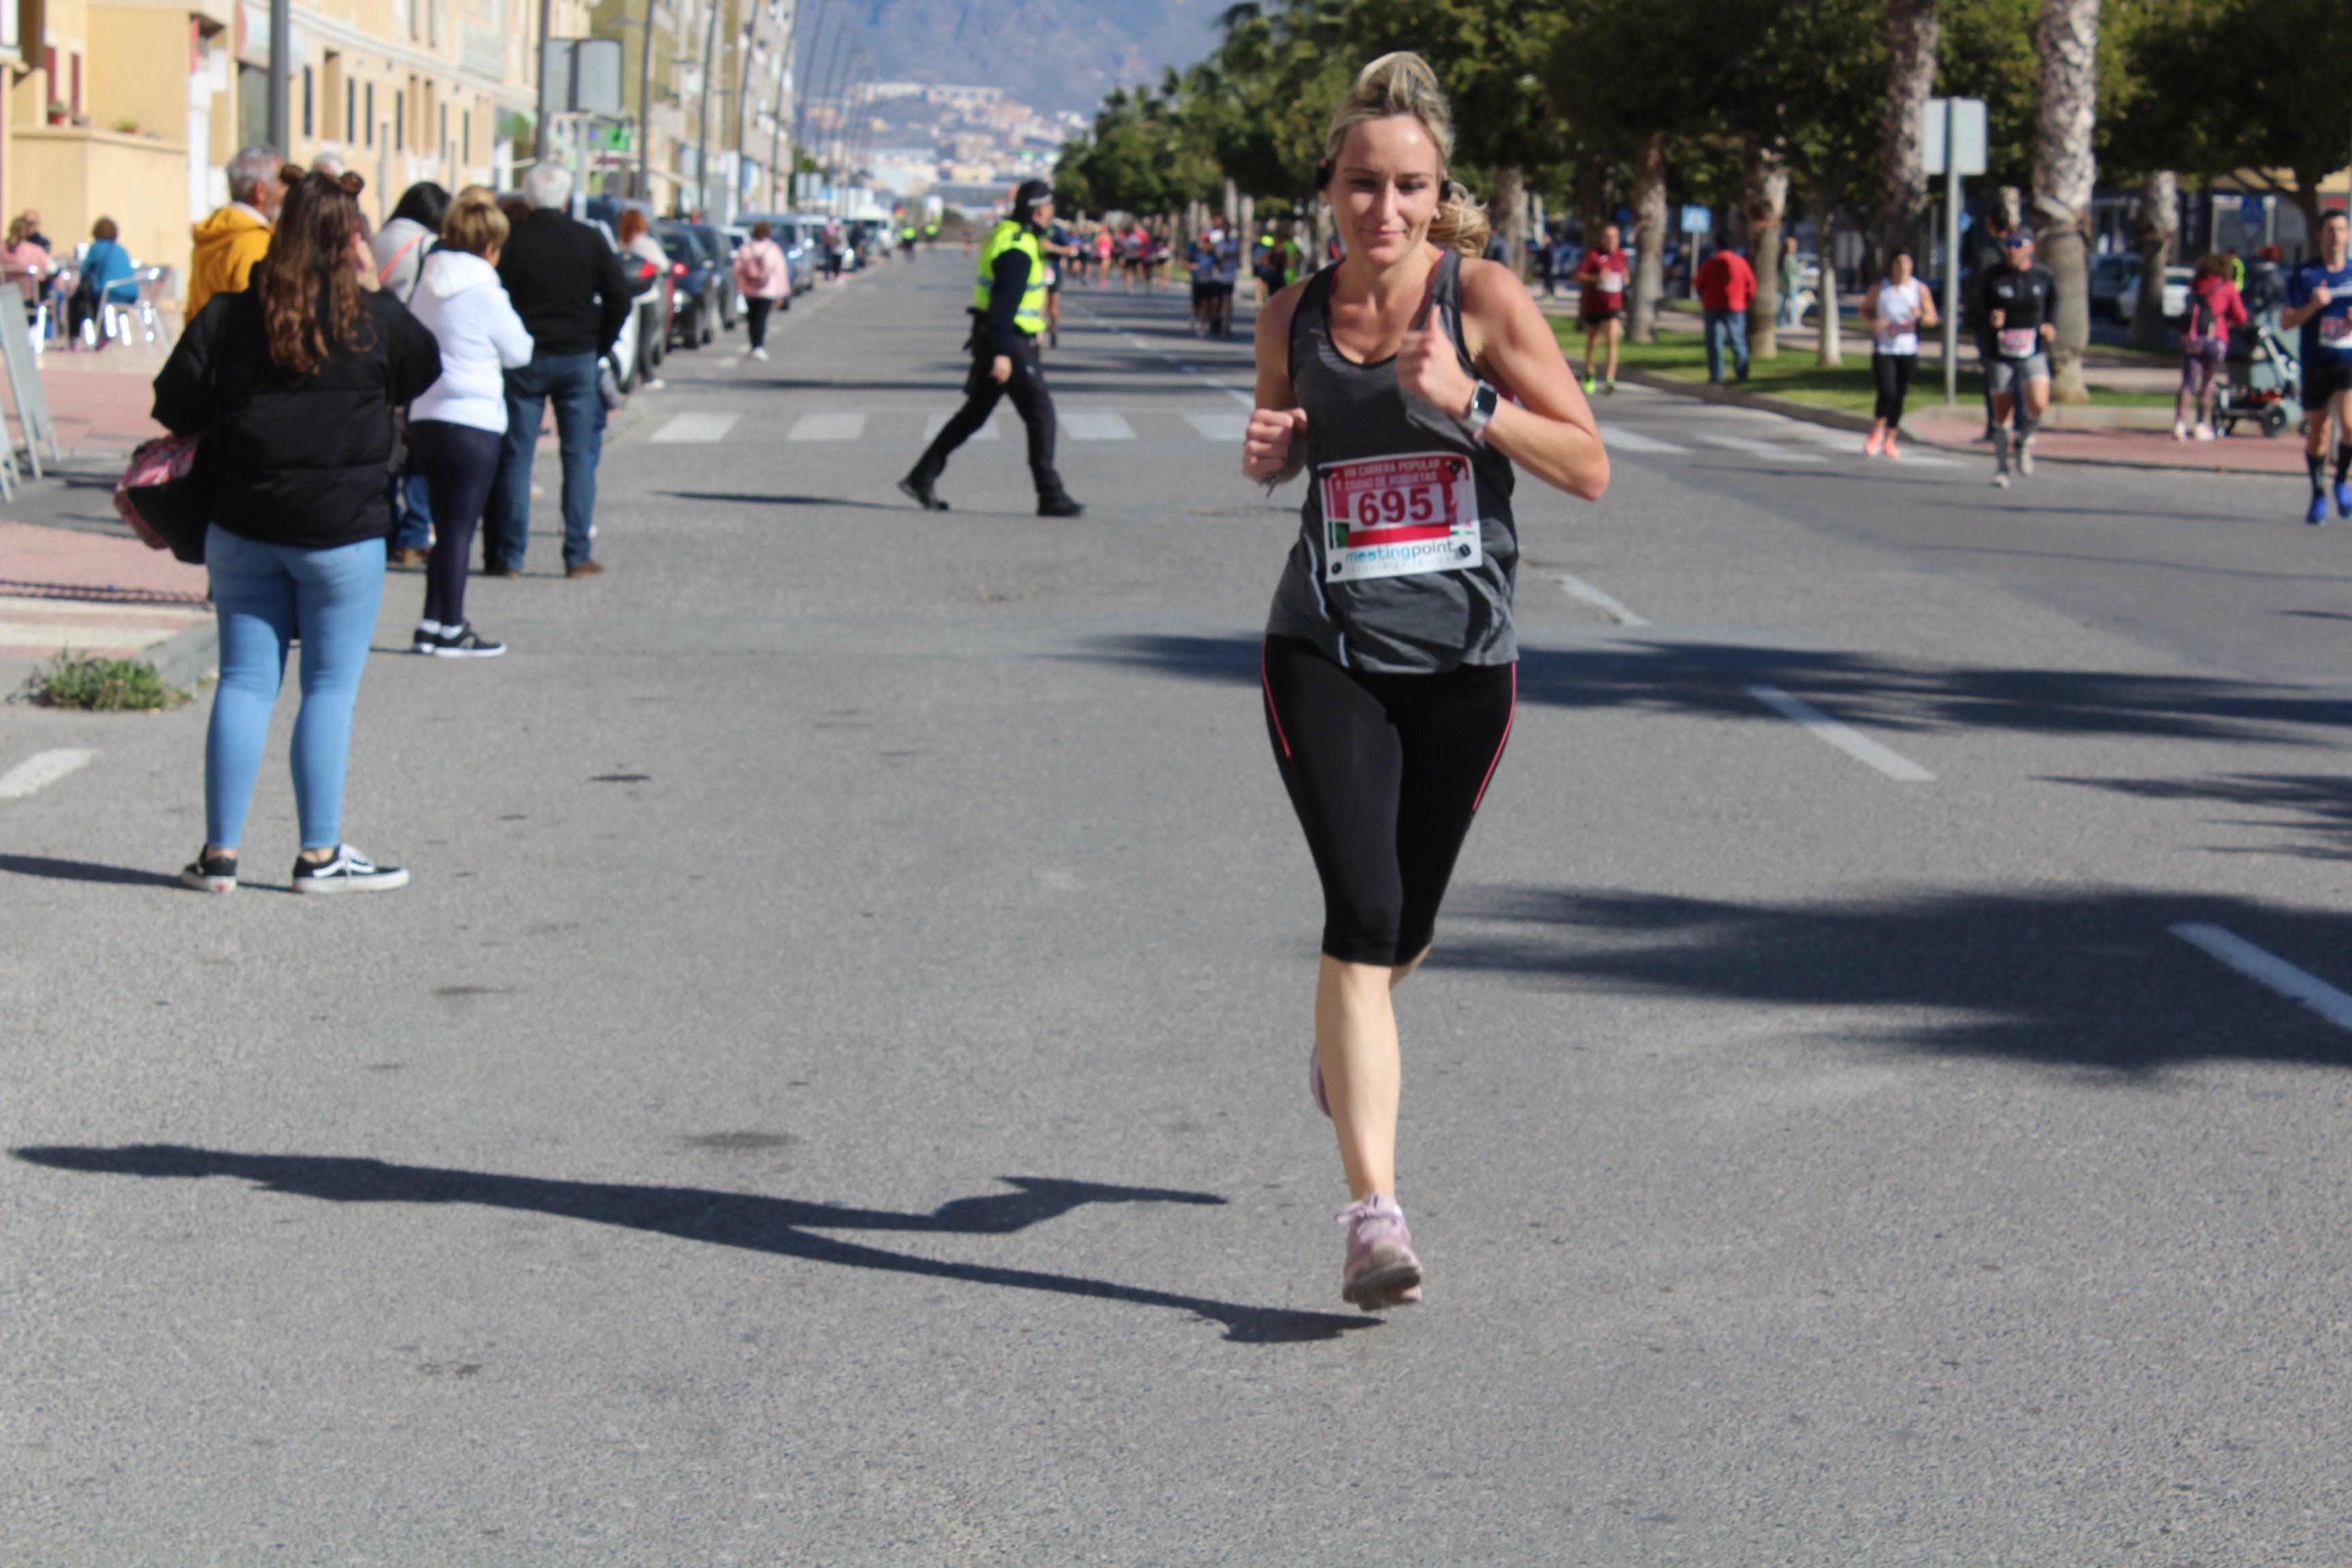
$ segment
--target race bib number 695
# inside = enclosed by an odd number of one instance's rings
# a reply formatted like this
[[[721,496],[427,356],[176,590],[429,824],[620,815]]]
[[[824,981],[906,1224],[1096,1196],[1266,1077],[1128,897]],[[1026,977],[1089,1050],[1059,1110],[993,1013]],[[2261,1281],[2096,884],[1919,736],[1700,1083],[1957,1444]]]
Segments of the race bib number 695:
[[[1475,481],[1469,458],[1458,453],[1431,451],[1326,465],[1321,478],[1324,521],[1328,531],[1327,580],[1349,581],[1467,569],[1484,563]]]

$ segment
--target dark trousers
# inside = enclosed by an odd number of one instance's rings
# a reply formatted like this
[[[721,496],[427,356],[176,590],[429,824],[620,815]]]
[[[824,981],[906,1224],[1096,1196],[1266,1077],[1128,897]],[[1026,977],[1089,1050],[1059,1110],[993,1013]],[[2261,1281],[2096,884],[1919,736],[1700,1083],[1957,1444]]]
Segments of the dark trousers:
[[[504,373],[509,423],[484,523],[486,562],[517,571],[523,565],[529,530],[532,461],[546,406],[553,401],[560,444],[565,565],[577,565],[590,560],[596,480],[606,415],[598,389],[598,355],[586,353],[536,356],[528,365]]]
[[[472,541],[498,470],[503,438],[499,432],[429,419],[410,424],[408,434],[412,458],[430,493],[432,512],[439,522],[426,567],[426,592],[422,618],[452,627],[465,624],[465,597]]]
[[[991,374],[995,352],[983,323],[976,325],[971,344],[974,360],[965,385],[966,402],[943,428],[916,465],[910,477],[934,482],[946,467],[948,457],[984,424],[1001,398],[1010,398],[1026,428],[1029,461],[1037,492],[1042,499],[1064,493],[1055,465],[1055,415],[1038,359],[1034,337],[1018,336],[1008,381],[999,384]]]
[[[1731,353],[1736,378],[1744,382],[1749,375],[1749,354],[1747,335],[1747,316],[1745,311],[1706,309],[1702,312],[1709,382],[1719,383],[1723,380],[1723,357],[1727,342]]]
[[[763,348],[767,321],[775,301],[770,299],[756,297],[747,297],[744,302],[747,310],[746,321],[749,347],[754,350]]]
[[[1888,421],[1891,426],[1900,426],[1908,389],[1919,359],[1916,354],[1873,353],[1872,366],[1876,395],[1874,417]]]

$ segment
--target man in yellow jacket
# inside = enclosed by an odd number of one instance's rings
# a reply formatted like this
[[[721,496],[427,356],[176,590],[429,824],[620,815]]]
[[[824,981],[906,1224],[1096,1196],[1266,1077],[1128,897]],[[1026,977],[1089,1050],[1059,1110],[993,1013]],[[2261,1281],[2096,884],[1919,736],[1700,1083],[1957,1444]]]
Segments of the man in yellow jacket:
[[[278,176],[284,162],[273,148],[257,145],[240,150],[226,168],[232,201],[195,226],[185,315],[191,321],[215,293],[243,291],[247,288],[251,268],[268,250],[273,223],[285,192]]]

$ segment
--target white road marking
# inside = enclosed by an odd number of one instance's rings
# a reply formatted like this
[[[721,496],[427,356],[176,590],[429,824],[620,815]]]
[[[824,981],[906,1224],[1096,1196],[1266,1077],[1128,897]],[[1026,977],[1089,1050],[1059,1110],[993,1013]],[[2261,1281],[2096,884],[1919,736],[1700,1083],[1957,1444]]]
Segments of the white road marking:
[[[998,440],[1002,438],[995,416],[992,416],[967,438],[967,444]],[[953,416],[950,413],[932,413],[927,419],[924,438],[927,443],[935,438]]]
[[[1690,455],[1691,448],[1648,436],[1623,426],[1612,425],[1602,428],[1601,433],[1604,446],[1610,449],[1638,453],[1667,455]]]
[[[1559,574],[1556,579],[1570,596],[1599,610],[1618,625],[1629,626],[1646,626],[1654,624],[1635,613],[1610,594],[1572,574]]]
[[[736,413],[683,413],[673,417],[649,437],[653,444],[712,443],[723,440],[741,416]]]
[[[1116,413],[1103,412],[1081,412],[1061,414],[1061,422],[1065,435],[1074,441],[1128,441],[1135,439],[1135,432],[1123,416]]]
[[[1860,456],[1864,454],[1865,438],[1859,433],[1822,426],[1798,425],[1791,427],[1790,434],[1795,437],[1852,456]],[[1958,467],[1957,459],[1938,456],[1915,453],[1906,455],[1895,460],[1919,467]]]
[[[1219,413],[1192,413],[1184,416],[1185,420],[1205,439],[1223,442],[1239,442],[1244,438],[1248,422],[1247,415]]]
[[[95,755],[91,750],[68,748],[42,751],[0,775],[0,799],[24,798],[84,767]]]
[[[2197,921],[2172,925],[2170,932],[2231,968],[2282,995],[2301,1004],[2338,1026],[2352,1031],[2352,996],[2217,925]]]
[[[1698,435],[1697,439],[1719,447],[1770,460],[1801,463],[1824,463],[1829,459],[1819,454],[1799,450],[1776,443],[1738,436],[1706,433]]]
[[[1744,689],[1759,701],[1813,733],[1822,740],[1899,782],[1934,782],[1935,775],[1925,768],[1776,687],[1752,683]]]
[[[862,435],[866,418],[864,412],[814,412],[803,414],[785,437],[788,442],[815,442],[855,441]]]

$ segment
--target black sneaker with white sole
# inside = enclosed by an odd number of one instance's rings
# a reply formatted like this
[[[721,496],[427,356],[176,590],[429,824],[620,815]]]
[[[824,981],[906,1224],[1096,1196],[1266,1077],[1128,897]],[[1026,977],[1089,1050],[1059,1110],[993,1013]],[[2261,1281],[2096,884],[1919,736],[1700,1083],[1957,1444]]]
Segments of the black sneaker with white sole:
[[[501,656],[507,649],[503,643],[483,638],[469,622],[453,629],[445,628],[434,641],[428,651],[440,658],[492,658]]]
[[[315,865],[298,858],[291,878],[291,890],[297,893],[326,893],[355,891],[388,890],[407,885],[410,877],[405,868],[378,867],[353,847],[343,843],[328,861]]]
[[[201,849],[197,859],[184,868],[179,879],[182,885],[194,890],[210,893],[223,893],[234,890],[237,883],[237,857],[234,854],[207,853]]]

